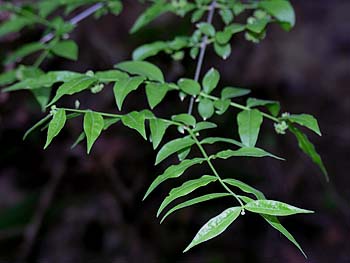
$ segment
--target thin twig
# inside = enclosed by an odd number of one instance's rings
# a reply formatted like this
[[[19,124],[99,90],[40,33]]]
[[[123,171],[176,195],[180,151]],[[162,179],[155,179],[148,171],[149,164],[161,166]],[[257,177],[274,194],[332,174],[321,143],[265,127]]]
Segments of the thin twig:
[[[197,81],[199,80],[200,75],[203,63],[207,45],[208,40],[208,36],[204,36],[202,39],[199,57],[197,63],[195,75],[194,80]],[[207,23],[212,23],[216,5],[216,0],[214,0],[211,4],[209,8],[208,18],[207,19]],[[190,102],[188,110],[188,114],[192,114],[195,98],[196,97],[192,96]]]
[[[88,8],[72,18],[68,21],[73,25],[74,25],[78,24],[81,21],[88,17],[94,13],[98,10],[102,8],[105,5],[102,3],[98,3]],[[49,41],[54,38],[54,33],[50,33],[46,35],[40,40],[41,43],[45,43]]]

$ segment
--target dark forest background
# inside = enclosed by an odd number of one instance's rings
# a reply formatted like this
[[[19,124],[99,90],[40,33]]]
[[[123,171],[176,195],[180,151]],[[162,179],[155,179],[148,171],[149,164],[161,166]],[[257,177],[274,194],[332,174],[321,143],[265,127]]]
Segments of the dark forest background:
[[[320,172],[299,150],[292,135],[276,136],[270,123],[264,123],[260,146],[288,159],[284,162],[267,159],[235,159],[217,164],[222,174],[244,180],[265,192],[268,197],[317,211],[311,215],[300,215],[282,219],[282,223],[295,235],[309,257],[308,262],[292,244],[257,216],[247,215],[236,222],[221,236],[184,254],[180,253],[198,230],[208,219],[229,205],[222,201],[215,201],[177,212],[161,225],[155,215],[158,206],[171,187],[179,184],[180,180],[165,184],[145,201],[141,201],[144,193],[155,176],[161,173],[166,165],[153,166],[155,155],[150,145],[133,132],[117,124],[99,139],[90,156],[86,156],[84,144],[70,151],[70,146],[81,131],[81,121],[71,121],[49,149],[43,150],[45,134],[36,132],[26,141],[22,141],[23,133],[43,115],[29,93],[21,92],[0,95],[0,262],[11,262],[28,256],[30,262],[189,262],[218,263],[223,262],[350,263],[350,99],[350,0],[293,0],[297,16],[297,27],[288,34],[275,25],[270,28],[266,39],[259,45],[246,42],[242,36],[234,37],[232,56],[226,61],[221,61],[210,48],[205,61],[205,71],[214,65],[222,74],[222,85],[227,84],[250,88],[256,98],[280,100],[283,111],[312,114],[318,118],[323,137],[309,135],[322,156],[329,171],[331,182],[327,184]],[[106,16],[97,21],[90,18],[80,24],[71,37],[80,44],[80,54],[78,63],[54,58],[42,64],[45,70],[69,69],[79,71],[108,69],[121,60],[130,59],[132,50],[143,43],[159,39],[171,39],[175,34],[191,32],[188,21],[171,15],[165,15],[136,35],[129,36],[128,31],[143,7],[135,1],[126,1],[124,12],[120,17]],[[170,82],[180,77],[193,75],[195,62],[189,59],[179,62],[171,62],[165,54],[151,60],[164,70]],[[97,96],[85,95],[79,97],[83,106],[108,111],[116,111],[114,100],[109,88]],[[40,37],[40,32],[31,31],[0,40],[0,53],[4,55],[9,49]],[[181,103],[177,97],[168,96],[167,102],[157,108],[157,114],[164,115],[185,111],[188,101]],[[219,132],[228,136],[237,136],[233,128],[236,113],[232,112],[217,120],[224,127]],[[140,91],[127,98],[125,111],[146,107],[146,100]],[[206,172],[197,168],[186,174]],[[64,102],[72,106],[74,98]]]

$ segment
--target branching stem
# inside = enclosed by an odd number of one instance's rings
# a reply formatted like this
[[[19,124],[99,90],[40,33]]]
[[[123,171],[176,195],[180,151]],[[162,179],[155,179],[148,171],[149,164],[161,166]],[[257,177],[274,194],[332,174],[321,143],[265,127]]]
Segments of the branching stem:
[[[219,175],[217,171],[211,161],[203,146],[202,146],[194,133],[191,129],[187,129],[190,135],[193,139],[201,152],[207,163],[214,174],[215,176],[223,187],[237,200],[242,208],[243,209],[244,209],[244,205],[240,198],[228,187]]]

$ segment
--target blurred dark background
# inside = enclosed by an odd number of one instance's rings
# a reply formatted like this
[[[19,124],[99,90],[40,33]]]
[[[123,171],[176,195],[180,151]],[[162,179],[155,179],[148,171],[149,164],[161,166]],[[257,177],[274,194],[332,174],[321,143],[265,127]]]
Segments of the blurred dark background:
[[[330,174],[331,182],[327,184],[320,172],[298,148],[297,143],[291,135],[275,136],[271,123],[265,122],[259,145],[287,159],[283,162],[267,159],[235,159],[216,163],[222,175],[241,179],[263,191],[269,198],[283,201],[305,208],[315,210],[316,214],[283,218],[282,222],[295,236],[309,256],[308,260],[287,240],[258,217],[250,214],[240,218],[223,235],[195,248],[185,255],[181,252],[207,220],[230,205],[229,201],[214,201],[177,212],[161,225],[155,216],[158,206],[171,187],[181,184],[181,179],[163,185],[143,203],[142,197],[152,180],[164,170],[173,159],[162,165],[153,167],[155,155],[150,144],[144,141],[134,132],[116,124],[98,140],[90,156],[85,153],[85,143],[70,151],[70,146],[83,128],[81,120],[71,121],[49,149],[42,150],[46,134],[35,131],[24,143],[22,137],[25,131],[43,115],[29,93],[0,94],[0,261],[9,262],[26,257],[31,262],[193,262],[214,263],[225,262],[350,263],[350,158],[350,0],[319,0],[309,1],[293,0],[297,15],[297,27],[288,34],[275,25],[269,28],[267,38],[259,45],[248,43],[240,36],[234,38],[232,56],[226,61],[221,61],[210,48],[205,59],[204,71],[215,65],[222,74],[221,84],[251,88],[256,98],[280,100],[283,111],[312,114],[318,118],[323,137],[307,133],[323,158]],[[72,36],[80,45],[80,61],[75,63],[59,59],[48,60],[42,65],[45,70],[69,69],[79,71],[108,69],[121,60],[130,59],[132,50],[143,43],[158,39],[171,39],[175,34],[191,32],[188,21],[169,15],[163,16],[154,23],[137,34],[130,36],[127,32],[143,7],[135,1],[128,1],[121,17],[107,16],[97,21],[90,18],[81,23]],[[174,81],[181,76],[193,76],[195,62],[189,59],[173,63],[165,54],[151,60],[157,64],[167,73],[167,80]],[[79,97],[82,106],[112,112],[116,110],[111,90],[107,88],[98,95],[85,94]],[[174,95],[170,95],[157,109],[157,115],[168,116],[176,112],[185,112],[188,101],[182,102]],[[40,37],[39,33],[31,31],[0,41],[1,52]],[[232,111],[214,120],[223,127],[216,133],[237,138],[234,125],[236,112]],[[143,92],[139,91],[127,97],[125,112],[147,107]],[[194,168],[183,177],[202,175],[208,171]],[[73,105],[74,98],[63,101],[65,105]],[[169,136],[177,136],[177,131],[171,131]],[[214,152],[220,148],[210,147]]]

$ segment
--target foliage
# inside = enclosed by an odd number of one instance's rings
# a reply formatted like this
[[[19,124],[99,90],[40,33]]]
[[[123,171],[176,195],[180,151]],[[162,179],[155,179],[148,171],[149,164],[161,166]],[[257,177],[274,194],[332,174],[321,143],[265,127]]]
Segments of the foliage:
[[[177,210],[213,199],[231,197],[234,204],[205,223],[185,250],[186,251],[197,245],[220,235],[236,220],[247,212],[259,214],[263,219],[287,238],[304,253],[295,239],[279,222],[278,217],[313,212],[277,201],[266,199],[264,195],[255,188],[233,178],[222,178],[214,165],[216,159],[226,159],[234,157],[274,158],[279,160],[283,159],[257,146],[261,126],[264,121],[272,121],[277,134],[285,134],[288,130],[295,135],[300,147],[322,171],[327,177],[327,173],[321,158],[308,138],[297,126],[302,126],[321,136],[317,121],[312,115],[280,113],[280,104],[276,101],[248,98],[245,105],[239,104],[234,100],[250,93],[247,89],[236,87],[220,87],[220,72],[213,67],[200,79],[201,69],[207,46],[212,45],[217,55],[226,60],[231,54],[231,39],[237,34],[244,34],[247,41],[258,43],[264,39],[269,24],[276,23],[288,32],[295,24],[295,16],[293,8],[287,0],[240,1],[236,0],[197,0],[193,1],[181,0],[153,0],[136,21],[130,32],[134,34],[165,13],[170,12],[182,17],[189,16],[196,29],[188,36],[174,36],[174,40],[149,42],[137,48],[132,55],[133,60],[117,63],[112,70],[82,73],[69,71],[53,71],[45,72],[39,68],[44,59],[54,56],[75,60],[78,58],[78,46],[73,40],[67,39],[76,25],[71,21],[66,23],[60,16],[52,18],[54,11],[63,9],[66,15],[79,7],[97,2],[101,5],[95,12],[95,18],[108,12],[119,14],[122,8],[120,1],[69,0],[54,1],[42,0],[36,5],[27,4],[22,6],[7,4],[0,7],[2,11],[11,13],[11,18],[0,25],[0,37],[39,24],[47,28],[44,34],[53,33],[52,38],[43,38],[38,42],[26,44],[8,54],[3,63],[7,64],[16,62],[17,67],[0,75],[0,85],[7,87],[1,91],[10,92],[21,90],[28,90],[32,92],[44,111],[50,108],[49,113],[25,134],[24,139],[35,129],[47,130],[47,140],[44,148],[47,148],[64,127],[66,123],[80,116],[84,118],[82,132],[73,146],[86,139],[88,154],[99,136],[112,125],[122,124],[136,131],[146,140],[151,141],[155,150],[159,149],[156,157],[155,166],[174,155],[178,156],[179,162],[170,166],[154,180],[144,196],[144,200],[163,182],[180,177],[194,165],[208,165],[212,174],[198,176],[171,190],[160,206],[156,216],[163,214],[162,221]],[[114,95],[117,109],[121,111],[124,103],[130,93],[135,92],[144,87],[150,109],[142,109],[128,113],[109,113],[80,108],[79,101],[73,108],[56,106],[64,97],[89,90],[96,97],[102,89],[110,87]],[[198,59],[195,78],[182,78],[174,83],[168,82],[159,67],[145,60],[161,52],[168,54],[175,60],[181,60],[188,52],[193,59]],[[240,110],[237,116],[238,132],[239,141],[232,138],[214,137],[203,138],[201,134],[203,130],[214,130],[218,125],[212,121],[213,115],[225,115],[231,107]],[[181,99],[189,98],[189,111],[166,118],[156,116],[152,110],[164,102],[168,93],[177,93]],[[179,198],[186,197],[197,190],[215,182],[222,186],[222,193],[210,193],[188,200],[169,208]],[[179,132],[179,137],[161,145],[166,131],[171,128],[176,128]],[[220,152],[209,155],[206,150],[206,144],[224,143],[225,147]],[[20,59],[36,53],[38,59],[31,65],[19,65]],[[202,155],[190,157],[191,148],[197,148]],[[214,27],[213,16],[216,12],[221,19]],[[55,95],[51,96],[52,86],[59,85]],[[237,23],[243,18],[247,17],[246,23]],[[193,105],[198,110],[193,113]],[[207,14],[207,20],[202,19]]]

